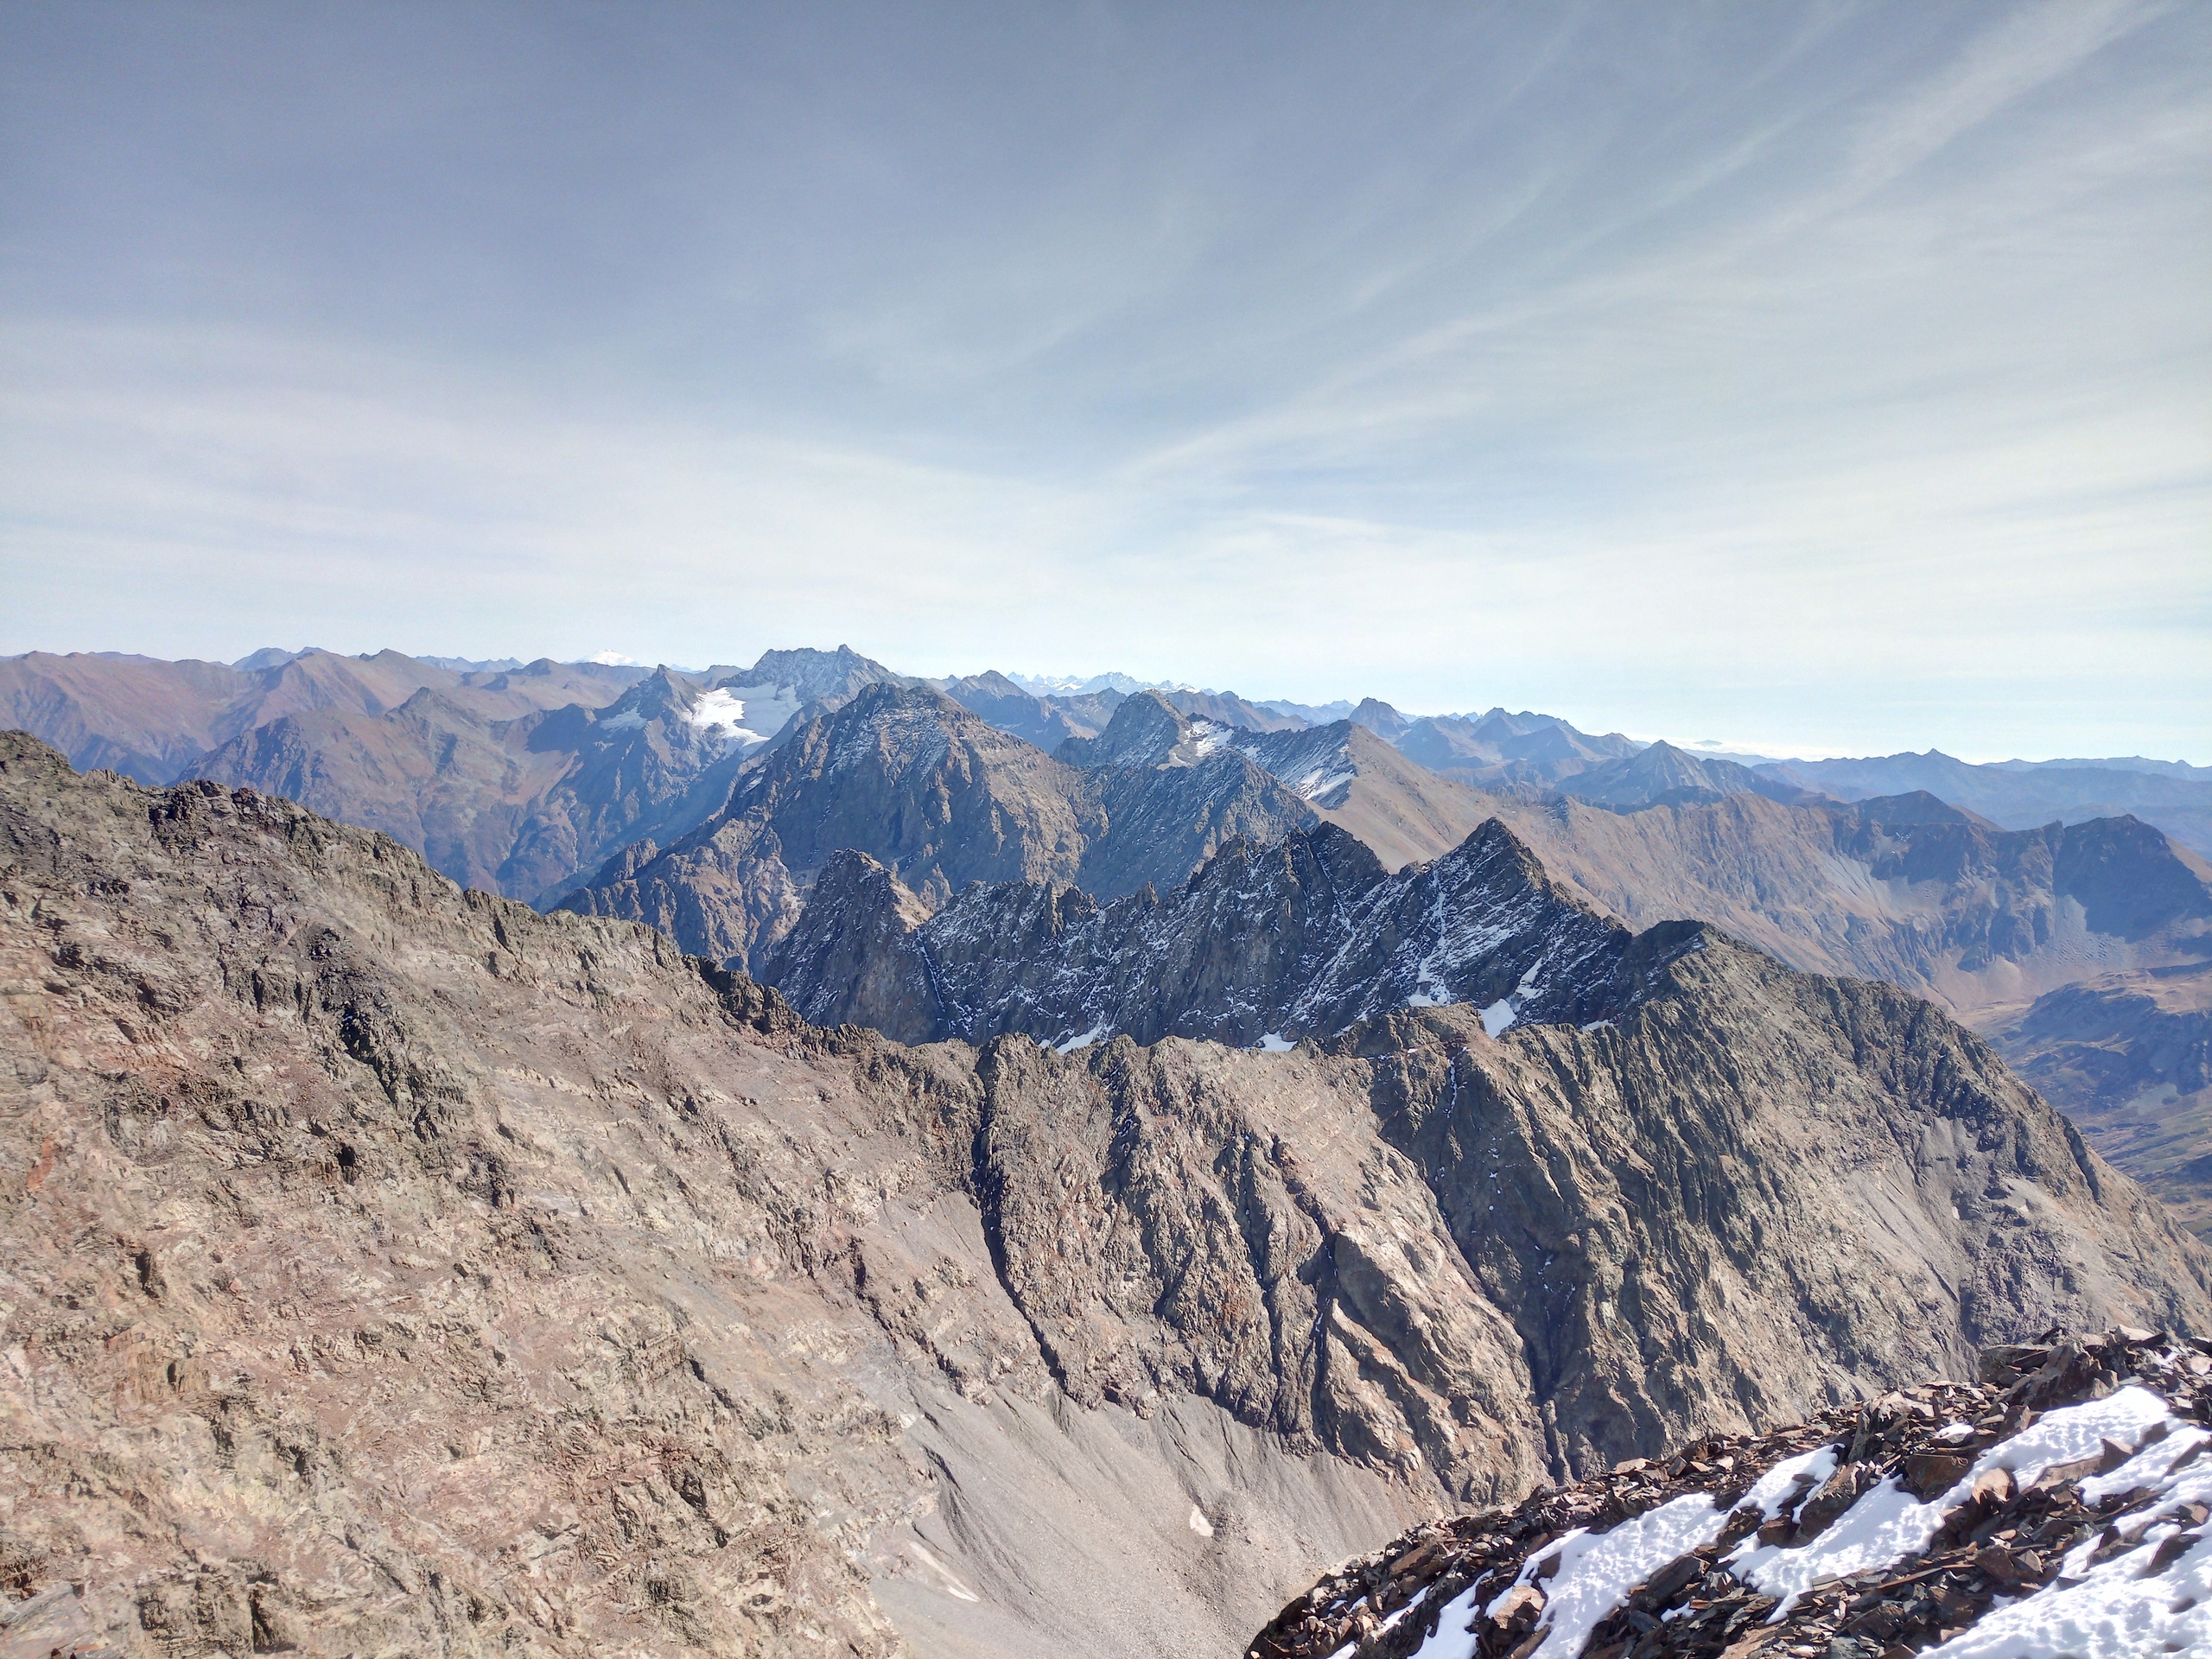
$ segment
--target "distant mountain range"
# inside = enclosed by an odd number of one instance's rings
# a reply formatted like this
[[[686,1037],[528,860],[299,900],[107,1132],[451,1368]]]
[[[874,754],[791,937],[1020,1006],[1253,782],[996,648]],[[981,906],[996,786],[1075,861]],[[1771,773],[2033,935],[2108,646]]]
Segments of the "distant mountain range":
[[[689,950],[765,971],[838,853],[873,859],[908,896],[891,906],[918,940],[971,882],[1077,888],[1105,914],[1148,886],[1160,904],[1232,842],[1259,849],[1332,824],[1366,847],[1385,875],[1444,857],[1495,818],[1567,893],[1634,930],[1701,919],[1807,970],[1888,979],[1976,1023],[2195,1224],[2212,1229],[2212,1108],[2194,1032],[2212,1010],[2205,850],[2212,846],[2212,769],[2140,759],[1970,765],[1936,753],[1821,762],[1733,758],[1595,733],[1535,711],[1410,716],[1375,698],[1308,705],[1102,675],[1078,681],[991,673],[924,682],[846,649],[784,651],[702,670],[264,650],[228,665],[104,653],[0,658],[0,721],[54,742],[79,767],[108,767],[153,785],[198,775],[286,798],[413,845],[455,880],[532,902],[652,921]]]
[[[83,766],[105,766],[152,785],[200,776],[295,799],[329,816],[382,830],[422,851],[455,880],[537,902],[548,901],[615,849],[644,836],[678,836],[720,807],[746,758],[787,727],[802,708],[834,707],[861,686],[895,676],[843,647],[836,652],[768,652],[749,669],[721,664],[696,673],[593,664],[449,666],[390,652],[358,658],[321,651],[257,652],[243,666],[38,654],[0,660],[0,721],[41,735]]]
[[[2050,821],[2071,823],[2129,812],[2202,854],[2212,855],[2212,768],[2145,761],[2136,756],[2100,760],[1970,764],[1932,750],[1874,759],[1774,762],[1756,768],[1764,775],[1849,799],[1923,791],[1982,815],[2005,829],[2031,828]]]

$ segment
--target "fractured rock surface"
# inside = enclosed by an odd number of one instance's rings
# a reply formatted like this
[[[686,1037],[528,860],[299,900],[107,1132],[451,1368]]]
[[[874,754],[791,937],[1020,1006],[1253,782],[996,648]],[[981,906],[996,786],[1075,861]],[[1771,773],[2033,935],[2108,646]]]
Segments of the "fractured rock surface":
[[[762,963],[761,974],[816,1023],[865,1023],[908,1041],[1022,1032],[1049,1042],[1091,1041],[1122,1032],[1146,1044],[1172,1033],[1251,1046],[1266,1039],[1334,1035],[1394,1008],[1465,1002],[1487,1010],[1493,1030],[1510,1020],[1592,1022],[1624,1012],[1657,957],[1697,944],[1695,929],[1655,930],[1637,954],[1627,931],[1557,887],[1511,833],[1492,821],[1445,858],[1389,876],[1367,847],[1332,824],[1293,834],[1270,847],[1234,841],[1165,899],[1148,890],[1102,908],[1078,890],[1034,882],[972,887],[931,916],[892,874],[865,855],[846,851],[830,863],[799,925]]]
[[[1901,992],[1794,975],[1715,936],[1656,966],[1649,989],[1612,1028],[1487,1031],[1472,1007],[1400,1013],[1287,1054],[1122,1039],[1058,1057],[1021,1037],[914,1047],[801,1022],[778,997],[635,926],[462,893],[395,842],[245,791],[138,788],[11,735],[0,747],[0,1574],[31,1629],[131,1651],[1135,1654],[1229,1653],[1321,1567],[1458,1503],[1488,1503],[1703,1434],[1745,1432],[1969,1363],[1972,1348],[2065,1323],[2205,1325],[2204,1256],[1968,1034]]]

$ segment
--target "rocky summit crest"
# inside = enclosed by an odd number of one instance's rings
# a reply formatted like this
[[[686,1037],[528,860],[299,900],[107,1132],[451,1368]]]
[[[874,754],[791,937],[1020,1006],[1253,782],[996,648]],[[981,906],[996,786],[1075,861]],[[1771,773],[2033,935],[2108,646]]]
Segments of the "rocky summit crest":
[[[824,1023],[861,1022],[912,1041],[953,1036],[976,1040],[1013,1030],[1065,1046],[1125,1033],[1145,1044],[1168,1035],[1208,1038],[1241,1046],[1332,1037],[1395,1008],[1471,1004],[1492,1036],[1517,1022],[1597,1023],[1624,1013],[1640,993],[1631,964],[1696,945],[1695,930],[1655,930],[1643,941],[1558,887],[1511,831],[1492,820],[1433,863],[1389,874],[1362,842],[1330,823],[1299,831],[1268,847],[1232,841],[1185,882],[1161,895],[1147,890],[1103,907],[1079,892],[1035,883],[970,887],[931,915],[884,871],[851,853],[761,969],[809,1018]]]

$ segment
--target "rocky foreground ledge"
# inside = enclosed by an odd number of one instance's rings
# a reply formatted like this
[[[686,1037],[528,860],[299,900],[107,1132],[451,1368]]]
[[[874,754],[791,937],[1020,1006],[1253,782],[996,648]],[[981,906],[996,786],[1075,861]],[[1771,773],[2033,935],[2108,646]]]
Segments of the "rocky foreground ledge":
[[[1974,1384],[1939,1381],[1843,1408],[1762,1437],[1722,1435],[1499,1509],[1428,1522],[1338,1571],[1284,1609],[1249,1646],[1249,1659],[1881,1659],[1936,1652],[1952,1659],[2113,1659],[2123,1656],[2212,1652],[2212,1343],[2126,1329],[2100,1336],[1985,1350]]]

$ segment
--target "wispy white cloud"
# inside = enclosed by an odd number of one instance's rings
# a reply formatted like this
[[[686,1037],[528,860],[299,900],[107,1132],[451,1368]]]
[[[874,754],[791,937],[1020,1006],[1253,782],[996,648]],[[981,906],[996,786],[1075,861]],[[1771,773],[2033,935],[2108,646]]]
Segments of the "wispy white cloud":
[[[2174,9],[2149,0],[2044,0],[2005,16],[1970,42],[1956,59],[1892,99],[1877,100],[1859,123],[1848,182],[1854,194],[1866,194],[1886,186],[2019,100],[2074,71],[2090,58]]]
[[[366,138],[320,127],[302,196],[276,150],[235,145],[210,176],[129,149],[137,111],[104,105],[84,64],[29,61],[86,104],[81,151],[12,146],[88,181],[73,207],[0,181],[0,650],[75,645],[233,655],[267,641],[725,661],[772,644],[841,639],[916,668],[1081,663],[1315,699],[1372,691],[1418,709],[1534,703],[1598,726],[1884,749],[2212,751],[2212,304],[2206,300],[2212,27],[2201,10],[2085,0],[2057,6],[1678,11],[1604,6],[1433,23],[1300,14],[1259,40],[1187,13],[1039,28],[1018,64],[985,35],[906,35],[797,94],[808,29],[738,64],[710,18],[675,31],[727,78],[541,39],[522,70],[466,41],[448,55],[492,103],[490,160],[468,99],[424,95]],[[175,194],[134,233],[85,227],[99,175],[118,217],[157,186]],[[540,105],[565,112],[545,167],[520,143]],[[652,112],[625,104],[650,72]]]

